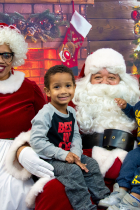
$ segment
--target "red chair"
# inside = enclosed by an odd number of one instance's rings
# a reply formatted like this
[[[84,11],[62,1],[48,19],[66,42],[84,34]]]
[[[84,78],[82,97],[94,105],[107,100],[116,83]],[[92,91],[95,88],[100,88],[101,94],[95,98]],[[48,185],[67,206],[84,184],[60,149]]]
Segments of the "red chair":
[[[42,193],[41,193],[37,196],[36,201],[35,210],[73,210],[72,206],[71,205],[65,192],[64,184],[63,186],[57,179],[53,179],[55,180],[52,180],[45,185]],[[119,173],[121,166],[121,162],[117,157],[114,163],[111,168],[110,168],[106,174],[105,179],[105,183],[110,189],[112,191],[113,184],[115,183],[115,179],[116,179]],[[92,149],[86,149],[82,151],[84,152],[83,153],[88,156],[91,157],[91,153]],[[100,210],[102,210],[101,208]]]

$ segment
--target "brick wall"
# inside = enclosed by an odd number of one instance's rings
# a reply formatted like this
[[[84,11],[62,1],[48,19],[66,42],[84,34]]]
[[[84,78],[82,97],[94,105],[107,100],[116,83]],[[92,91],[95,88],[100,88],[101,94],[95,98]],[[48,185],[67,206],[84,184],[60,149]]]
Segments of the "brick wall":
[[[29,39],[25,40],[28,42],[29,50],[27,54],[27,58],[25,64],[17,69],[25,73],[26,77],[27,77],[31,80],[34,80],[40,87],[43,93],[44,82],[44,78],[43,80],[44,75],[48,68],[52,66],[57,64],[61,64],[60,57],[59,59],[58,53],[58,49],[61,44],[62,43],[66,33],[67,29],[65,26],[60,26],[61,36],[60,38],[57,38],[52,41],[49,41],[45,43],[39,40],[35,43],[34,43]],[[60,9],[60,5],[58,4],[48,4],[50,3],[42,4],[31,4],[3,3],[5,4],[0,4],[0,12],[7,13],[9,14],[15,12],[15,11],[21,14],[26,18],[31,14],[36,13],[40,13],[47,9],[49,9],[51,13],[55,13],[56,14],[58,13]],[[79,72],[82,67],[86,57],[87,57],[87,39],[85,39],[83,45],[80,50],[78,54],[78,66]],[[72,5],[70,4],[61,4],[64,20],[66,20],[70,21],[72,14]],[[76,5],[75,3],[75,8],[81,15],[85,16],[86,14],[86,5]]]

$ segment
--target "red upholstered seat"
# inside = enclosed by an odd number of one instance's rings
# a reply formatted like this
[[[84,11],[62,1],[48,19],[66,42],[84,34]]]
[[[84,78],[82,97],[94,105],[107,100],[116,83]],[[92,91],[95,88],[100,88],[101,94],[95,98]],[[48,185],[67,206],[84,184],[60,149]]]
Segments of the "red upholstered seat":
[[[66,195],[64,185],[63,185],[56,179],[54,179],[46,184],[42,193],[39,194],[36,199],[36,203],[35,210],[73,210],[73,209]],[[116,178],[117,178],[121,167],[121,161],[117,157],[115,161],[114,163],[111,168],[110,168],[106,174],[105,179],[104,179],[106,184],[110,189],[112,192],[112,188]],[[83,150],[84,154],[90,157],[91,157],[91,149],[87,149]],[[102,210],[101,208],[100,210]]]

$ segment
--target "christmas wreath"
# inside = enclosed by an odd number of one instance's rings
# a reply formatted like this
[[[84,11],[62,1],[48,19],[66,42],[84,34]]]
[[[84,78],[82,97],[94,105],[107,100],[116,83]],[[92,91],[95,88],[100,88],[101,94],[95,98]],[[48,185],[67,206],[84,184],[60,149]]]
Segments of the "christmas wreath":
[[[48,42],[46,41],[55,38],[60,37],[60,33],[59,26],[62,25],[69,26],[68,22],[67,21],[63,21],[62,15],[55,15],[54,13],[50,13],[50,11],[48,10],[43,11],[45,12],[40,13],[32,14],[26,19],[20,14],[16,12],[15,12],[11,14],[0,13],[0,22],[5,23],[9,25],[15,25],[21,32],[24,36],[26,40],[26,38],[31,38],[31,39],[35,44],[37,41],[37,39],[41,39],[44,42]]]

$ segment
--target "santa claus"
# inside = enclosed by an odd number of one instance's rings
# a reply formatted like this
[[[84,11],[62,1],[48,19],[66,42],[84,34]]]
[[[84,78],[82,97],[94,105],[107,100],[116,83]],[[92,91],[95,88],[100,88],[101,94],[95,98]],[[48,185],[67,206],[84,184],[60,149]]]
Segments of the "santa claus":
[[[83,134],[83,145],[85,149],[92,148],[92,157],[97,160],[98,163],[103,176],[110,178],[117,178],[121,165],[128,151],[133,150],[133,145],[134,139],[131,133],[136,128],[136,124],[135,120],[128,118],[119,107],[114,100],[116,98],[122,98],[126,100],[129,104],[134,105],[139,99],[140,94],[139,90],[139,86],[137,80],[130,75],[126,73],[126,67],[124,59],[122,55],[116,51],[112,49],[108,48],[103,48],[96,51],[92,54],[87,57],[83,70],[85,76],[78,81],[77,80],[75,95],[73,101],[76,107],[77,120],[79,124],[80,130]],[[113,170],[113,176],[111,175]],[[111,169],[112,165],[114,167]]]

